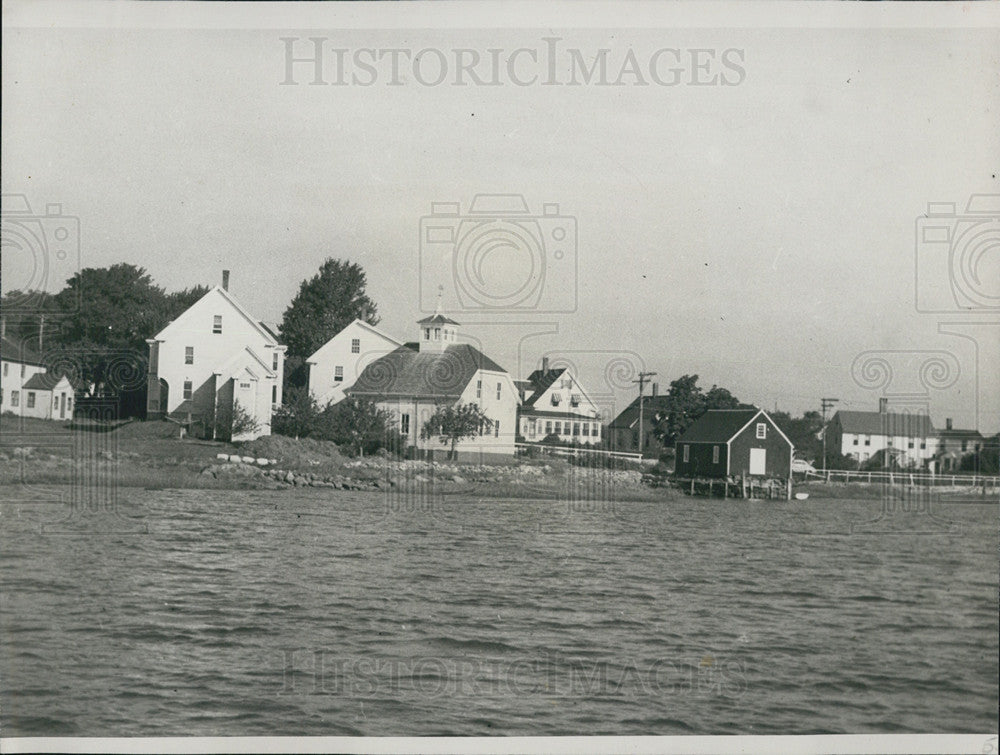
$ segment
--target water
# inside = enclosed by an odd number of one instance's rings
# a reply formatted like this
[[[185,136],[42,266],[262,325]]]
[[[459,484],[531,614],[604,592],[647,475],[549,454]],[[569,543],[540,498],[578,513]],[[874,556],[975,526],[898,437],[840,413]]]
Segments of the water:
[[[466,495],[411,500],[333,491],[121,491],[117,517],[80,512],[66,520],[64,505],[19,502],[20,492],[0,490],[2,609],[0,629],[0,718],[5,736],[264,735],[439,735],[718,734],[996,731],[998,703],[997,503],[941,504],[934,512],[880,512],[879,501],[604,503],[574,506],[559,502],[484,500]]]

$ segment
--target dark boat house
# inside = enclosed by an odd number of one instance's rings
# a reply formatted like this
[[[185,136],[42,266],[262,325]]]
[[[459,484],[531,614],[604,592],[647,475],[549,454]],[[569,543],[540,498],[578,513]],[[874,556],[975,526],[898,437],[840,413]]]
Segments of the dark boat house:
[[[764,411],[756,408],[727,410],[709,410],[695,420],[676,443],[675,475],[684,478],[733,478],[745,475],[781,479],[790,479],[793,444]]]

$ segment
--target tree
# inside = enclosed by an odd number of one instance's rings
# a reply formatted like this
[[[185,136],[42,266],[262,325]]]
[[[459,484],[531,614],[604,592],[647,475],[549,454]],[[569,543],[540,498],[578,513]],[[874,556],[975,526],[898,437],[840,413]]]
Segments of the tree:
[[[323,409],[319,421],[320,429],[317,436],[334,442],[360,456],[364,456],[365,451],[372,453],[382,448],[399,449],[399,435],[394,426],[392,415],[387,411],[378,407],[374,402],[353,397],[348,397],[335,404],[329,404]]]
[[[786,412],[776,411],[770,415],[777,425],[788,437],[795,447],[796,456],[805,458],[811,461],[822,459],[822,442],[820,433],[823,429],[823,422],[820,413],[815,411],[806,411],[801,418],[793,418]]]
[[[234,401],[232,407],[220,406],[215,417],[215,436],[220,439],[231,440],[235,437],[250,433],[256,433],[260,428],[258,420],[245,409],[238,401]]]
[[[475,437],[492,429],[494,421],[486,416],[475,402],[462,405],[452,406],[440,406],[428,419],[421,428],[420,437],[425,440],[437,437],[442,445],[449,445],[448,458],[454,460],[457,443],[461,440]]]
[[[296,438],[312,436],[320,431],[322,411],[308,389],[309,388],[290,388],[284,395],[284,402],[274,413],[272,419],[272,428],[275,433],[286,436]]]
[[[366,294],[366,273],[357,263],[328,258],[320,267],[316,275],[301,283],[299,291],[285,311],[280,328],[282,340],[288,347],[288,356],[305,359],[355,319],[360,319],[375,326],[379,322],[376,305]]]
[[[698,374],[681,376],[671,382],[664,402],[653,417],[655,437],[665,446],[672,447],[678,439],[696,419],[709,409],[733,409],[745,407],[729,390],[715,385],[705,394],[697,384]]]

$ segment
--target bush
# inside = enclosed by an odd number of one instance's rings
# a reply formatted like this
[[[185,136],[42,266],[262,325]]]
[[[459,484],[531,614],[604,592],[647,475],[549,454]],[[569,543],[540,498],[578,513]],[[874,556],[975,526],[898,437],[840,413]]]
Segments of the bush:
[[[222,406],[216,411],[215,426],[215,437],[226,441],[237,436],[256,433],[260,430],[260,425],[256,418],[243,408],[238,401],[234,401],[231,408]]]

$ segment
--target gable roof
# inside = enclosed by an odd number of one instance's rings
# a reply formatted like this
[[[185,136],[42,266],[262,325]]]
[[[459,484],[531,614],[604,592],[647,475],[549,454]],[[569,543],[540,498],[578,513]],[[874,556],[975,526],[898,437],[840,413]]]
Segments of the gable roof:
[[[548,370],[534,370],[527,378],[528,389],[534,391],[524,400],[524,406],[533,406],[538,399],[565,373],[566,368],[557,368]]]
[[[944,429],[937,432],[938,437],[942,439],[973,440],[979,440],[985,438],[978,430],[956,429]]]
[[[442,352],[421,352],[402,346],[369,364],[351,387],[345,390],[346,394],[381,397],[390,396],[456,398],[460,396],[478,370],[483,370],[506,373],[504,369],[473,346],[466,344],[452,344]]]
[[[41,359],[40,355],[26,345],[4,335],[0,344],[0,357],[5,361],[38,366],[45,366]]]
[[[63,374],[54,375],[49,373],[35,373],[22,385],[22,389],[52,391],[63,379],[73,388],[72,382]]]
[[[631,429],[638,420],[639,412],[639,399],[637,396],[609,425],[609,429]],[[668,407],[668,397],[664,395],[643,397],[643,405],[644,421],[652,421],[654,412]]]
[[[310,364],[314,364],[318,354],[332,341],[352,327],[356,325],[365,329],[389,341],[397,346],[401,346],[402,342],[379,329],[373,325],[360,319],[355,319],[322,345],[312,354],[308,358],[306,362]]]
[[[177,317],[161,329],[151,340],[162,340],[162,335],[191,310],[207,298],[215,293],[220,294],[226,302],[251,324],[251,325],[270,345],[283,348],[276,336],[269,328],[250,314],[230,293],[220,286],[215,286],[202,297]]]
[[[859,434],[901,437],[925,437],[936,434],[929,416],[924,414],[903,414],[884,412],[838,410],[833,420],[838,420],[844,432]]]
[[[745,427],[754,420],[761,410],[754,408],[749,409],[717,410],[708,410],[694,421],[681,436],[678,441],[691,443],[704,442],[724,443],[729,441]]]
[[[249,368],[255,361],[262,369],[266,377],[276,377],[276,373],[269,366],[254,350],[248,346],[243,350],[238,352],[225,363],[213,370],[214,375],[221,376],[224,381],[234,377],[245,368],[257,379],[257,375]]]

